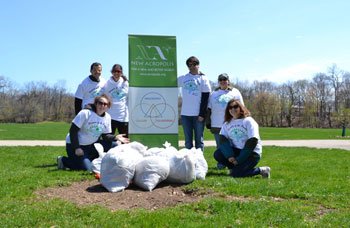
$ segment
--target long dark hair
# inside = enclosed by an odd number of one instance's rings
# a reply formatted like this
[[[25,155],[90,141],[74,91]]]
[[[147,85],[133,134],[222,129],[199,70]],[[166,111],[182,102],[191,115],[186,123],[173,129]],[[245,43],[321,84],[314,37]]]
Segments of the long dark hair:
[[[231,121],[233,117],[229,112],[233,105],[238,105],[240,109],[240,117],[239,115],[238,119],[247,117],[252,115],[251,114],[250,111],[243,105],[242,104],[239,100],[235,99],[231,99],[227,104],[225,111],[224,121],[227,122]]]
[[[111,70],[112,75],[113,73],[114,72],[116,67],[119,67],[121,69],[122,73],[121,77],[125,80],[123,81],[128,81],[127,77],[124,75],[123,71],[123,67],[119,64],[114,64]]]

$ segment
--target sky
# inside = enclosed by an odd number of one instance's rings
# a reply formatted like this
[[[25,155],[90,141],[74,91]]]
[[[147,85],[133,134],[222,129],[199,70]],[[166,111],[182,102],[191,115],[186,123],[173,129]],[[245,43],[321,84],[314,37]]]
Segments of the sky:
[[[128,35],[153,35],[176,36],[177,58],[177,74],[182,75],[188,72],[185,62],[189,56],[196,56],[200,61],[200,70],[206,74],[210,80],[216,82],[219,74],[228,73],[232,81],[268,81],[280,83],[302,79],[311,79],[317,73],[322,72],[326,73],[329,67],[334,64],[343,71],[350,71],[350,31],[349,27],[350,17],[350,1],[346,0],[214,0],[175,0],[171,1],[149,0],[103,0],[99,1],[83,0],[0,0],[0,74],[21,88],[31,81],[64,85],[67,91],[74,93],[78,85],[89,73],[91,63],[100,62],[103,67],[102,76],[107,79],[111,76],[110,71],[113,64],[118,63],[123,66],[125,74],[128,78]]]

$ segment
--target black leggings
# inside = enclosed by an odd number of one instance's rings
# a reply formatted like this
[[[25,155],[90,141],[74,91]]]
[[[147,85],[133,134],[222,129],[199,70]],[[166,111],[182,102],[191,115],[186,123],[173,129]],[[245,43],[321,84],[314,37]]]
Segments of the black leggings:
[[[128,137],[128,122],[121,122],[114,120],[112,120],[112,134],[115,134],[116,133],[116,129],[118,129],[118,134],[123,134],[127,135],[124,137]]]

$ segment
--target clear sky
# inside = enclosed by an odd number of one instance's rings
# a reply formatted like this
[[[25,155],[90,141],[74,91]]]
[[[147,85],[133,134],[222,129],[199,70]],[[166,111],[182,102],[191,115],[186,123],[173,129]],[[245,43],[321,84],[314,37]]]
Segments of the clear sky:
[[[219,74],[224,72],[229,73],[232,82],[238,79],[242,81],[267,80],[278,83],[300,79],[311,79],[317,72],[325,72],[334,63],[343,70],[350,71],[350,0],[226,0],[168,0],[103,0],[99,1],[83,0],[0,0],[0,74],[21,86],[30,81],[43,81],[51,85],[64,80],[67,90],[74,93],[78,85],[89,73],[89,68],[92,62],[100,62],[103,66],[103,77],[107,79],[110,75],[110,69],[115,62],[124,66],[124,73],[128,76],[128,34],[151,35],[163,35],[176,36],[178,71],[179,76],[188,72],[185,61],[189,56],[197,56],[201,62],[200,68],[212,81],[216,81]]]

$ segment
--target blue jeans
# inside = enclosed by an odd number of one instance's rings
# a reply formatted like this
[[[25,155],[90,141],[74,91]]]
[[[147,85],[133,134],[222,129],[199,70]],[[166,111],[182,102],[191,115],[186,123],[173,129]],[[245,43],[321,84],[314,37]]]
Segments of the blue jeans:
[[[204,131],[204,121],[200,122],[199,120],[198,122],[198,116],[187,116],[181,115],[181,119],[184,133],[185,141],[185,147],[190,150],[193,146],[193,134],[194,132],[195,148],[201,148],[202,151],[204,151],[203,133]]]
[[[260,169],[255,167],[258,163],[260,160],[260,156],[254,152],[244,161],[242,163],[235,166],[231,163],[228,160],[222,153],[220,149],[218,149],[214,152],[214,156],[215,160],[222,164],[226,166],[231,170],[230,175],[233,177],[247,177],[254,176],[260,174]],[[237,153],[239,149],[235,148],[232,149],[235,151],[235,155]]]
[[[216,143],[216,147],[218,150],[220,143],[220,134],[218,133],[213,133]]]

